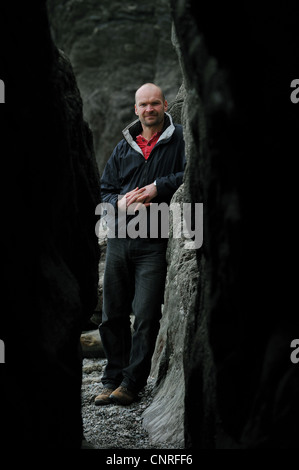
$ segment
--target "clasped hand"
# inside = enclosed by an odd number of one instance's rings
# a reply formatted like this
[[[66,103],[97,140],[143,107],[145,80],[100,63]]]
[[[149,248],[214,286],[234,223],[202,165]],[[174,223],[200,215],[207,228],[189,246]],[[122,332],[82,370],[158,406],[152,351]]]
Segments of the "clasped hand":
[[[142,205],[146,207],[150,206],[152,201],[157,195],[157,190],[156,185],[152,184],[146,186],[142,188],[137,187],[133,190],[125,194],[118,202],[118,209],[122,211],[126,211],[128,207],[132,205],[132,204],[136,204],[136,207],[134,207],[134,212],[138,210]]]

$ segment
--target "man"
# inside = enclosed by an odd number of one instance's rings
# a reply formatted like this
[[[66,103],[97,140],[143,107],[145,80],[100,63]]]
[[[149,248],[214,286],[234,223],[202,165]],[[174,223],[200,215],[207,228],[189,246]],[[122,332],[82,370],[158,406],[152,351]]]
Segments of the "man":
[[[145,237],[119,236],[123,227],[118,226],[116,238],[108,238],[103,290],[103,309],[102,322],[99,328],[107,363],[102,380],[103,390],[95,399],[95,405],[106,405],[113,402],[122,405],[129,405],[137,399],[139,393],[146,385],[151,366],[151,361],[159,328],[167,268],[166,261],[167,238],[150,236],[148,226]],[[107,163],[101,181],[102,201],[113,205],[119,219],[124,214],[127,225],[141,207],[149,213],[153,203],[170,203],[173,194],[182,183],[185,164],[185,149],[183,137],[182,126],[173,124],[171,116],[166,113],[168,106],[162,91],[158,86],[148,83],[137,90],[135,98],[135,112],[139,119],[128,126],[123,132],[124,138],[116,147]],[[134,318],[134,332],[131,334],[130,316],[133,312]]]

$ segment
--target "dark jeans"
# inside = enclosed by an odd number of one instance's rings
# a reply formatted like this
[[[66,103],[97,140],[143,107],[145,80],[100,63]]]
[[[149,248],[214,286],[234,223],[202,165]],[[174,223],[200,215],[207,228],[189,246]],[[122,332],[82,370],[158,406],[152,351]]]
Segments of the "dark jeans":
[[[103,290],[103,309],[102,322],[99,328],[105,354],[108,361],[102,380],[104,386],[110,388],[116,388],[120,385],[124,386],[137,393],[146,385],[151,366],[151,360],[159,330],[167,267],[166,262],[166,240],[146,239],[127,239],[108,239]],[[134,330],[132,335],[130,324],[130,314],[135,315]]]

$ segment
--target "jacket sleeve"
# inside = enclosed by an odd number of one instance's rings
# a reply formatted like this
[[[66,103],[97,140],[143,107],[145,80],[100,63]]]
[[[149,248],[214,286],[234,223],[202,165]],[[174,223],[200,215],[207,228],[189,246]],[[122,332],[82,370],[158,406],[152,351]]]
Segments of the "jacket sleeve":
[[[113,152],[106,165],[101,179],[101,196],[102,202],[106,202],[112,204],[116,210],[117,208],[118,197],[120,193],[120,184],[118,163],[117,161],[118,147],[116,147]]]
[[[179,144],[179,148],[177,153],[176,172],[170,174],[166,176],[156,178],[156,184],[158,195],[159,197],[164,198],[170,199],[174,193],[180,186],[183,182],[184,171],[186,166],[185,151],[185,143],[183,137],[182,137]]]

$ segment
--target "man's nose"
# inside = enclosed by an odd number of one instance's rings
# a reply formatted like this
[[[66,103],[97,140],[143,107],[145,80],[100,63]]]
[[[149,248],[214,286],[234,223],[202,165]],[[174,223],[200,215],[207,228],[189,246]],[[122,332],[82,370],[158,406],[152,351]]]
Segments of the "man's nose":
[[[153,111],[153,109],[152,104],[151,106],[150,104],[146,106],[146,111],[149,112]]]

